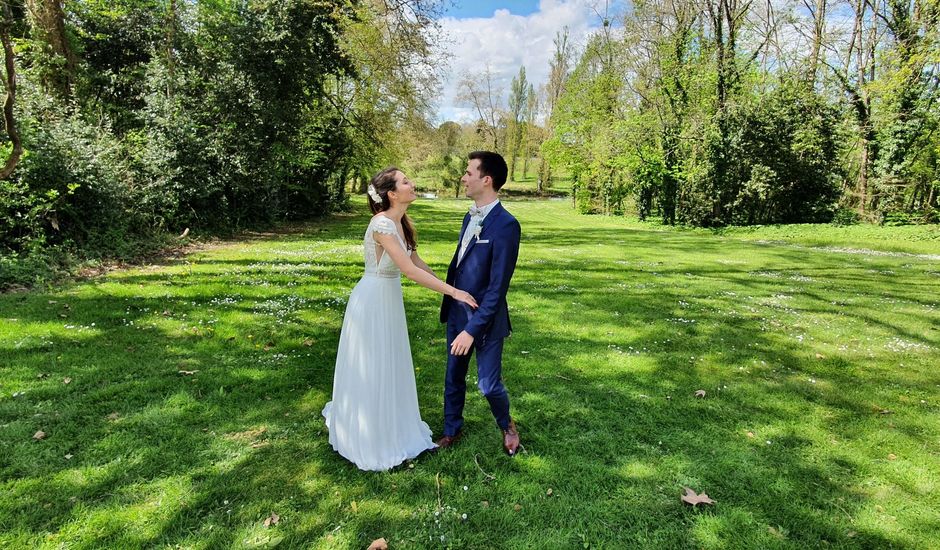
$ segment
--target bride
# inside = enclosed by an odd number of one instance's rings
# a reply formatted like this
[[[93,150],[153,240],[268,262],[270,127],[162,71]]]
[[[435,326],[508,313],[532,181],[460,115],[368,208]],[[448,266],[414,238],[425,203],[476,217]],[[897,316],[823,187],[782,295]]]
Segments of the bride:
[[[401,289],[401,274],[423,286],[477,308],[477,303],[472,296],[441,281],[417,254],[415,231],[405,211],[416,198],[415,185],[397,168],[392,167],[379,172],[372,180],[368,188],[370,208],[374,214],[364,235],[365,274],[352,291],[346,308],[336,359],[332,399],[322,411],[329,431],[329,442],[337,452],[363,470],[387,470],[434,447],[429,426],[420,418],[415,380]]]

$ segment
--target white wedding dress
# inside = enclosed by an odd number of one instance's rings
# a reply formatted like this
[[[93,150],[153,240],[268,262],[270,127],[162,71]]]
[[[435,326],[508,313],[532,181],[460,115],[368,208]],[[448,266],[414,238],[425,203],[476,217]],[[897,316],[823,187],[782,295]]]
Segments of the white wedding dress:
[[[332,399],[322,411],[329,431],[329,442],[337,452],[363,470],[387,470],[434,447],[430,427],[420,418],[414,372],[402,295],[400,270],[374,239],[374,232],[396,235],[403,248],[407,248],[393,221],[379,214],[369,224],[364,239],[365,274],[352,291],[346,309],[336,357]]]

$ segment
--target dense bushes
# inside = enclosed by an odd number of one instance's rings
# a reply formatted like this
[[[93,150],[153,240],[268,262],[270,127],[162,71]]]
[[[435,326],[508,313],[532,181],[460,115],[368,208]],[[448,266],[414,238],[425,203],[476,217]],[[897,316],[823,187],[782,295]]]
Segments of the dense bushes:
[[[719,132],[707,132],[699,153],[695,147],[686,162],[685,177],[680,193],[678,216],[680,221],[702,226],[821,222],[831,220],[840,194],[841,170],[840,161],[839,112],[812,91],[784,85],[777,89],[753,98],[732,111],[727,122],[727,139],[722,141]]]
[[[186,228],[217,232],[283,220],[315,217],[345,204],[344,186],[350,178],[372,171],[379,160],[383,133],[390,131],[395,105],[381,112],[372,104],[356,105],[358,95],[371,88],[364,73],[377,73],[349,49],[355,32],[365,36],[371,22],[387,15],[366,6],[339,1],[313,2],[305,0],[193,3],[125,0],[112,4],[88,1],[69,3],[63,20],[73,52],[64,52],[37,21],[20,14],[17,62],[21,87],[15,111],[26,154],[10,178],[0,183],[0,284],[30,284],[68,258],[131,257],[145,253]],[[392,35],[371,43],[377,53],[395,41]],[[422,26],[416,22],[411,44],[417,45]],[[73,68],[63,61],[69,55],[78,60]]]
[[[940,4],[927,2],[845,5],[857,27],[833,25],[832,19],[846,16],[827,10],[806,10],[788,4],[775,15],[767,4],[677,0],[673,2],[633,2],[622,18],[623,28],[594,34],[571,69],[561,74],[561,93],[550,112],[550,134],[541,151],[554,166],[567,168],[578,180],[580,211],[614,213],[625,192],[633,196],[639,217],[659,215],[665,224],[683,223],[701,226],[829,221],[839,207],[854,209],[863,221],[887,219],[932,220],[940,206],[940,99],[937,77],[940,60]]]

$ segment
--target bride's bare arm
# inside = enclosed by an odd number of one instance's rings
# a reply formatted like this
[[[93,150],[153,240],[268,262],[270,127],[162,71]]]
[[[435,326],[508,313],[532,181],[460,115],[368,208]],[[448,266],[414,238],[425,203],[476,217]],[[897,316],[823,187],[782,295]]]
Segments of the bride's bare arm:
[[[437,277],[436,273],[424,261],[418,254],[417,251],[413,251],[413,252],[410,258],[415,265],[424,271],[436,277]]]
[[[397,236],[390,234],[375,232],[374,237],[406,277],[420,285],[467,304],[476,309],[477,304],[473,296],[442,281],[431,272],[426,271],[413,262],[401,245]]]

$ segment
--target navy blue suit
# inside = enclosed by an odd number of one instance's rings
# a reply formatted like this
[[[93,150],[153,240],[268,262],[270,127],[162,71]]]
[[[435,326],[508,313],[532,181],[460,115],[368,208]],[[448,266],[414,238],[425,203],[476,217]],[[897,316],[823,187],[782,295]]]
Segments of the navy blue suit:
[[[448,355],[444,400],[444,435],[453,436],[463,427],[463,413],[466,391],[466,377],[472,352],[477,352],[478,387],[487,399],[497,423],[501,429],[506,429],[510,422],[508,394],[503,386],[501,374],[503,341],[511,332],[506,296],[518,256],[521,232],[520,224],[500,203],[494,206],[484,219],[479,237],[471,240],[458,265],[459,246],[470,220],[469,213],[464,218],[458,245],[447,272],[446,282],[473,295],[479,305],[476,311],[446,295],[443,299],[440,316],[441,323],[446,323],[448,352],[455,338],[465,329],[475,339],[470,353],[463,356]]]

